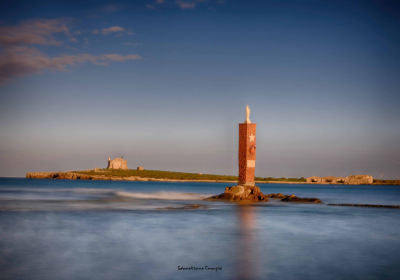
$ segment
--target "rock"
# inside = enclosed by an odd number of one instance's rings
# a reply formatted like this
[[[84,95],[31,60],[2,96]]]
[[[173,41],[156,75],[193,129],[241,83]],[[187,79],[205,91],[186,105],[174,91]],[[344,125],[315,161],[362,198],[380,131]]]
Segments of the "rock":
[[[149,181],[149,178],[140,178],[140,177],[135,180],[139,181]]]
[[[291,195],[284,198],[280,200],[282,201],[285,202],[297,202],[314,203],[322,203],[322,201],[320,199],[316,198],[301,198],[294,195]]]
[[[257,186],[243,186],[239,185],[237,186],[228,187],[225,189],[225,193],[218,195],[205,199],[206,200],[226,200],[230,201],[251,202],[256,202],[261,201],[265,202],[269,199],[261,192],[259,187]]]
[[[33,173],[28,173],[26,174],[26,178],[53,178],[54,173],[52,172],[31,172]]]
[[[205,200],[223,200],[234,201],[235,197],[236,196],[230,193],[222,193],[224,194],[217,195],[204,199]]]
[[[229,193],[234,195],[237,196],[242,196],[245,192],[245,188],[243,186],[237,185],[239,186],[226,187],[225,192],[225,193]]]
[[[273,194],[275,193],[265,195],[261,192],[259,187],[255,186],[251,187],[252,186],[235,186],[231,187],[227,187],[224,194],[216,195],[204,200],[225,200],[229,201],[252,202],[257,202],[261,201],[265,202],[269,201],[268,198],[272,198],[281,199],[282,202],[288,202],[309,203],[322,203],[321,199],[315,198],[301,198],[294,195],[295,194],[289,195],[285,195],[281,193]]]
[[[276,193],[278,194],[271,193],[273,194],[269,194],[265,195],[266,197],[280,199],[287,197],[281,193]]]
[[[190,204],[182,207],[172,207],[156,208],[159,210],[181,210],[198,209],[206,209],[210,208],[204,205],[194,204]]]
[[[317,203],[322,203],[322,201],[317,198],[301,198],[294,195],[295,194],[289,195],[284,195],[281,193],[276,194],[272,193],[273,194],[268,194],[264,196],[266,197],[278,199],[281,199],[281,201],[286,202],[300,202]]]

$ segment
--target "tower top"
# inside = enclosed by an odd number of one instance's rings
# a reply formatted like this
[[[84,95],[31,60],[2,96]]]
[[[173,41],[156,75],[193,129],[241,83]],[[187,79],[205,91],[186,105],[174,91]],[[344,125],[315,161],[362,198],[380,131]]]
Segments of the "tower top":
[[[244,123],[251,123],[250,118],[249,119],[250,115],[250,110],[248,104],[246,107],[246,119]]]

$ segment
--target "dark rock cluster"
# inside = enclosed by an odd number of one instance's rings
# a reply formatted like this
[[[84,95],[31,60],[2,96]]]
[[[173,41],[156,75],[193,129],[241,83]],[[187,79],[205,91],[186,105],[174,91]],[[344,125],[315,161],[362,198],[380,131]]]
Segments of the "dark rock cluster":
[[[283,193],[279,193],[275,194],[274,193],[270,194],[264,195],[270,198],[278,199],[282,199],[288,196],[286,195],[281,194]]]
[[[284,195],[281,193],[275,194],[271,193],[273,194],[267,194],[266,196],[271,198],[280,199],[281,199],[282,202],[297,202],[316,203],[322,203],[322,201],[320,199],[316,198],[301,198],[294,195],[295,194],[289,195]]]
[[[301,198],[294,195],[285,195],[281,193],[273,194],[268,194],[264,195],[260,190],[259,186],[242,186],[238,185],[238,186],[227,187],[225,190],[225,193],[208,198],[205,200],[223,200],[243,202],[243,201],[252,202],[265,202],[269,201],[269,198],[278,199],[284,202],[291,202],[314,203],[322,203],[321,199],[315,198]]]

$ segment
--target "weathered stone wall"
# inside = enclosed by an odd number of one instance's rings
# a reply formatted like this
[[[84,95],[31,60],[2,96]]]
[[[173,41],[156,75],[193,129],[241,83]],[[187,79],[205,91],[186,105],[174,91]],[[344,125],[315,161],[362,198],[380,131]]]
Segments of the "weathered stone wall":
[[[370,175],[352,175],[350,176],[345,178],[341,177],[328,176],[323,178],[315,176],[309,177],[308,177],[306,181],[307,183],[311,183],[330,184],[328,183],[335,184],[339,183],[348,184],[357,184],[355,185],[364,184],[372,184],[373,182],[373,177]]]
[[[346,177],[345,182],[347,184],[372,184],[373,182],[373,177],[370,175],[351,175],[348,177]]]

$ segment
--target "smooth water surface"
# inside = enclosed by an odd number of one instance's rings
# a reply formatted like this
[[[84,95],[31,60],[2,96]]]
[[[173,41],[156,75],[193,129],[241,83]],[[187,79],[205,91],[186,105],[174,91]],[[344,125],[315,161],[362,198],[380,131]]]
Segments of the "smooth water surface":
[[[245,207],[230,202],[201,201],[206,197],[223,192],[228,183],[191,183],[96,181],[0,178],[0,279],[400,279],[400,209],[345,207],[328,206],[327,203],[354,203],[400,205],[400,186],[370,186],[283,184],[259,184],[263,193],[273,193],[294,194],[301,197],[316,197],[321,199],[325,204],[300,204],[284,203],[277,200]],[[208,209],[176,210],[164,210],[159,208],[183,206],[187,204],[204,204]],[[187,268],[195,267],[203,270],[178,270],[178,266]],[[205,270],[206,266],[210,268],[222,268],[222,270]]]

